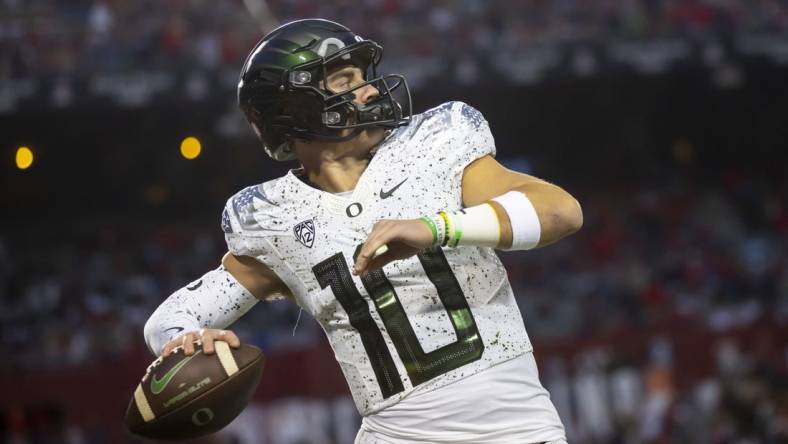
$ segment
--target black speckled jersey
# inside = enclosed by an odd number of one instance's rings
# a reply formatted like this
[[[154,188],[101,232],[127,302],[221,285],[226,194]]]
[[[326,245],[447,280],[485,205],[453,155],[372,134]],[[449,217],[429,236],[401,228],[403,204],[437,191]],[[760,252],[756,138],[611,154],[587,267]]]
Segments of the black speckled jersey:
[[[475,159],[495,153],[494,141],[483,115],[469,105],[451,101],[413,117],[411,124],[393,131],[379,147],[351,195],[344,197],[314,189],[290,172],[279,178],[243,189],[227,201],[221,223],[231,253],[251,256],[270,267],[290,288],[298,304],[316,318],[325,330],[362,416],[395,404],[418,386],[422,392],[449,384],[532,350],[505,271],[493,249],[476,247],[436,248],[391,264],[362,278],[350,274],[356,253],[378,219],[410,219],[444,210],[461,209],[461,181],[464,168]]]

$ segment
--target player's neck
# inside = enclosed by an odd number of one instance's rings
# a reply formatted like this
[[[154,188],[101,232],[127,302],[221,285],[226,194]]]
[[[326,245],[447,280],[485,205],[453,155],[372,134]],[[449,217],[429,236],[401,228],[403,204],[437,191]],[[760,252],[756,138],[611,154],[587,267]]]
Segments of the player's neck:
[[[381,131],[370,134],[362,134],[367,137],[359,137],[343,143],[329,143],[315,142],[309,143],[297,142],[293,145],[295,152],[303,167],[303,178],[316,187],[327,192],[336,193],[353,190],[370,161],[373,151],[382,140],[385,132]]]

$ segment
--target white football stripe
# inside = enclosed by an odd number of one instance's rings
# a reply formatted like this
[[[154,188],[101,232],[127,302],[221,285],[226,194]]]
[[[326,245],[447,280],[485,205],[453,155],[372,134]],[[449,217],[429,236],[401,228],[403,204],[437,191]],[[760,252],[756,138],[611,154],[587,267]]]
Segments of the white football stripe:
[[[233,356],[229,346],[227,342],[221,341],[215,341],[214,344],[216,352],[222,366],[229,377],[238,372],[239,370],[236,362]]]
[[[151,421],[156,417],[150,406],[146,398],[141,384],[139,384],[135,390],[134,395],[135,403],[143,419],[146,423]]]

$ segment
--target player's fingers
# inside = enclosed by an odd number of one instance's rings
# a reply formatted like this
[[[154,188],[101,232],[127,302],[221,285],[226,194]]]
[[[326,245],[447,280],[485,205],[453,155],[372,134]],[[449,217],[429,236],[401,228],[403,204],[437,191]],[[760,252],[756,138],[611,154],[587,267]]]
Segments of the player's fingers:
[[[213,332],[208,331],[202,335],[202,346],[203,352],[207,355],[213,354],[215,350],[214,340],[215,340]]]
[[[365,245],[385,234],[386,232],[390,230],[393,225],[393,221],[385,220],[380,220],[374,224],[372,231],[368,235],[366,240],[364,243]],[[362,248],[362,253],[367,253],[363,247]]]
[[[358,274],[362,272],[367,268],[369,263],[374,257],[377,251],[390,240],[391,236],[390,235],[391,230],[389,228],[387,231],[381,232],[376,236],[371,236],[363,245],[356,259],[354,270],[355,274]]]
[[[220,338],[216,338],[222,340],[223,340],[229,344],[232,348],[236,348],[240,347],[240,340],[237,335],[233,332],[229,330],[220,330]]]
[[[359,270],[359,274],[364,275],[370,272],[380,268],[386,264],[392,261],[398,259],[392,255],[389,248],[387,244],[383,244],[382,246],[378,248],[370,259],[366,262],[363,270]]]
[[[371,254],[366,252],[362,253],[360,252],[356,259],[356,261],[353,267],[353,274],[357,275],[363,273],[367,268],[372,258],[375,250],[371,250],[373,253]],[[378,245],[377,241],[369,244],[372,245]]]
[[[400,232],[400,228],[395,224],[388,224],[387,226],[368,238],[362,246],[362,248],[359,253],[359,257],[363,257],[365,266],[374,258],[383,254],[387,251],[386,245],[397,238],[397,237]]]
[[[183,336],[182,343],[183,351],[186,356],[192,355],[194,352],[194,338],[191,333]]]
[[[161,356],[166,357],[170,355],[172,351],[172,349],[178,345],[178,343],[174,341],[170,341],[163,347],[161,352]]]
[[[164,357],[168,356],[173,353],[175,349],[182,346],[184,342],[185,337],[191,335],[191,333],[186,333],[173,339],[165,345],[162,351],[161,355]]]
[[[376,248],[371,257],[366,257],[360,264],[357,262],[353,269],[354,274],[359,275],[365,274],[370,271],[374,260],[382,255],[388,251],[388,247],[386,243],[384,243]],[[385,264],[386,262],[382,262]]]
[[[369,235],[362,245],[356,258],[356,264],[360,260],[366,262],[370,257],[370,252],[375,250],[370,250],[370,246],[373,245],[380,236],[382,232],[382,229],[375,228]]]
[[[385,249],[381,251],[369,261],[363,274],[369,273],[379,269],[391,262],[407,258],[418,253],[418,249],[411,247],[400,242],[393,241],[389,244],[387,244]]]
[[[387,252],[387,253],[380,255],[369,261],[365,269],[361,274],[364,275],[379,269],[396,259],[392,254]]]

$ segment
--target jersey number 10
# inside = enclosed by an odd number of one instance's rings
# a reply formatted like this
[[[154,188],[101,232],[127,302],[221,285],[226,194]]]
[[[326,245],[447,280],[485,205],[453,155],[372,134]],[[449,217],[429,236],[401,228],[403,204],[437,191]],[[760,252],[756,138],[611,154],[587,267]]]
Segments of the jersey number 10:
[[[414,387],[433,378],[481,358],[484,347],[469,306],[460,286],[445,256],[440,248],[418,253],[418,258],[424,269],[428,278],[436,288],[439,297],[447,313],[457,337],[456,341],[430,352],[424,352],[394,288],[382,270],[371,272],[361,278],[362,283],[374,304]],[[371,315],[368,305],[358,290],[342,253],[338,253],[312,267],[321,288],[330,287],[336,298],[348,315],[350,323],[359,333],[384,399],[405,390],[403,384],[382,334]],[[354,255],[354,260],[360,250],[360,244]]]

